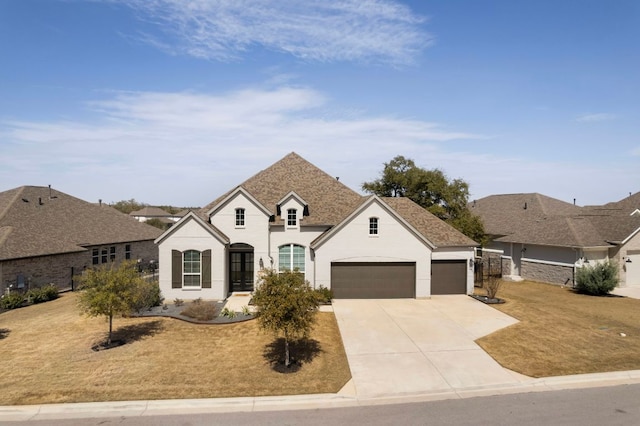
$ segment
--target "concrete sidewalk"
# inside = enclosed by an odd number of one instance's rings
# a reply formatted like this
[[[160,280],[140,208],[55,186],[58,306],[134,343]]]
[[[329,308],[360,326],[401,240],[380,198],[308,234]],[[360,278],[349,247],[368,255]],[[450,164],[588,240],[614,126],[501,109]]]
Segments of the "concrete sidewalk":
[[[399,395],[390,395],[374,398],[367,398],[337,394],[323,394],[268,397],[225,398],[184,400],[163,400],[34,405],[24,406],[0,406],[0,421],[17,421],[109,417],[131,417],[142,416],[175,415],[183,413],[210,413],[233,412],[276,411],[362,406],[419,402],[521,393],[634,384],[640,383],[640,370],[624,372],[603,373],[555,377],[540,379],[531,379],[518,384],[498,386],[482,386],[473,388]]]

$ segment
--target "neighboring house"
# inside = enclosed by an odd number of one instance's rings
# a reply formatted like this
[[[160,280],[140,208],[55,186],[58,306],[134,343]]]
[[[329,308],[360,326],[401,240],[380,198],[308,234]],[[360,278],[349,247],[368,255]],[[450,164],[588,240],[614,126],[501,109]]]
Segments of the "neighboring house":
[[[145,222],[152,219],[156,219],[166,224],[172,225],[176,222],[187,213],[187,210],[183,210],[175,214],[172,214],[158,207],[146,206],[139,210],[129,213],[130,217],[131,216],[140,222]]]
[[[160,229],[138,222],[105,204],[93,204],[47,187],[25,186],[0,192],[0,295],[8,290],[21,290],[53,283],[61,290],[73,288],[73,278],[86,268],[112,262],[119,262],[126,259],[158,260],[157,247],[153,242],[161,233]]]
[[[323,286],[332,289],[336,298],[426,298],[433,294],[469,293],[473,291],[473,260],[476,243],[407,198],[383,198],[358,194],[296,154],[291,153],[207,205],[197,213],[190,212],[156,240],[159,248],[161,290],[167,299],[225,299],[229,293],[253,291],[263,269],[291,270],[296,269],[316,288]]]
[[[527,279],[552,283],[573,285],[575,278],[575,270],[585,264],[608,260],[614,261],[619,266],[620,286],[631,286],[640,285],[640,216],[634,213],[640,205],[640,192],[620,201],[602,206],[581,207],[536,193],[493,195],[469,203],[471,210],[483,220],[486,231],[493,241],[482,250],[485,258],[493,256],[502,258],[503,274],[514,279]]]

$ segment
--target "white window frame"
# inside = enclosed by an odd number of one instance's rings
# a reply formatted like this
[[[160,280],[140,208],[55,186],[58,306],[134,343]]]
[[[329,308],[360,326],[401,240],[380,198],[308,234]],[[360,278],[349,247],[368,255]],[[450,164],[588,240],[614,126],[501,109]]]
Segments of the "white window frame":
[[[304,246],[297,244],[292,243],[288,244],[284,244],[278,248],[278,271],[281,272],[294,270],[297,266],[298,272],[304,275],[306,270],[306,249]],[[294,265],[294,260],[295,256],[294,249],[298,248],[302,250],[302,259],[303,261],[301,269],[299,264]],[[281,251],[285,246],[289,248],[287,263],[283,265]]]
[[[182,277],[182,289],[202,289],[202,252],[195,250],[187,250],[183,252],[183,256],[182,260],[183,264]],[[198,264],[198,271],[194,272],[191,267],[189,272],[187,272],[187,261],[191,264],[195,264],[196,260],[188,260],[186,258],[188,253],[197,253],[198,255],[197,266]],[[198,276],[198,285],[185,285],[185,279],[187,276],[192,277]]]
[[[298,223],[297,214],[297,209],[293,208],[289,208],[288,210],[287,208],[287,227],[292,228],[298,227],[297,226],[297,221]]]
[[[235,211],[235,227],[238,228],[243,228],[245,227],[246,219],[246,210],[243,208],[236,208]]]
[[[379,218],[377,217],[370,217],[369,220],[369,236],[372,237],[378,237],[379,233]]]

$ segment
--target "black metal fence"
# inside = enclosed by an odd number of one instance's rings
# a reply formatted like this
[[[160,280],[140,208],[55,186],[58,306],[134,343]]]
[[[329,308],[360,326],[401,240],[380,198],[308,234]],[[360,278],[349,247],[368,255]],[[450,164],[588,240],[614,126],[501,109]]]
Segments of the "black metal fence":
[[[502,278],[503,274],[502,267],[502,260],[500,257],[492,256],[483,256],[485,257],[476,259],[474,263],[474,283],[475,287],[483,287],[485,281],[491,276]]]

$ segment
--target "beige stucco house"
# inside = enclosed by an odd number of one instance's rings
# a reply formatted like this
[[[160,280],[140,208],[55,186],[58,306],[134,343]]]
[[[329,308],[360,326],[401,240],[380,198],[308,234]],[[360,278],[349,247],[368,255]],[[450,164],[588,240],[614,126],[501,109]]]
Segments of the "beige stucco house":
[[[471,210],[483,220],[486,232],[492,237],[491,243],[483,249],[484,256],[502,257],[503,274],[514,279],[524,279],[568,285],[574,284],[575,270],[585,265],[607,260],[615,262],[619,267],[620,286],[640,286],[640,215],[634,212],[640,207],[640,192],[621,200],[601,206],[588,206],[582,207],[536,193],[492,195],[470,203]]]
[[[314,288],[322,286],[332,289],[336,298],[426,298],[433,294],[469,293],[473,292],[473,260],[476,243],[406,198],[384,198],[360,195],[296,154],[292,153],[221,196],[197,212],[190,212],[155,240],[159,248],[161,290],[167,299],[224,299],[232,292],[251,292],[257,283],[260,271],[266,268],[281,270],[298,269]]]

